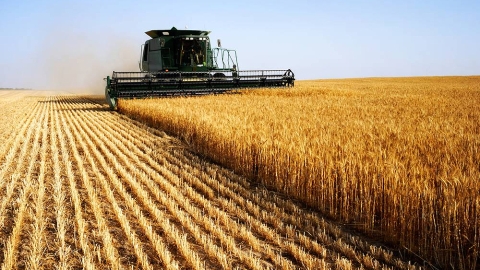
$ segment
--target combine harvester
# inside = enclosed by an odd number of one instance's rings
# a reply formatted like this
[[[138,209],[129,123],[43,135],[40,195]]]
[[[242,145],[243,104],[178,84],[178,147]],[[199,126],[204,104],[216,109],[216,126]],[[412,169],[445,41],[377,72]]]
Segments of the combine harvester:
[[[145,33],[151,37],[142,45],[139,65],[141,72],[113,72],[113,76],[107,76],[105,92],[106,99],[111,109],[116,110],[118,98],[140,98],[160,96],[183,95],[194,95],[214,93],[221,93],[231,90],[242,88],[277,87],[285,87],[294,86],[294,73],[290,70],[239,70],[236,51],[222,48],[219,39],[217,48],[211,48],[211,43],[208,35],[211,31],[193,30],[178,30],[174,27],[169,30],[152,30]]]

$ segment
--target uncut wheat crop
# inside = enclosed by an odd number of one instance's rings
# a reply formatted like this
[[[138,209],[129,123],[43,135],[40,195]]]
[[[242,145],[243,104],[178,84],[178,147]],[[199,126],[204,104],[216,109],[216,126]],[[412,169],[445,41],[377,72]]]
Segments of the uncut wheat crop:
[[[302,202],[328,216],[417,258],[425,262],[427,267],[465,269],[478,268],[480,237],[480,76],[464,77],[370,78],[361,79],[298,81],[294,88],[246,90],[227,95],[140,100],[120,100],[120,112],[181,138],[191,149],[261,185]]]
[[[423,265],[420,259],[414,262],[397,252],[366,237],[352,233],[349,227],[334,222],[279,193],[272,191],[193,153],[187,145],[157,129],[153,129],[116,112],[111,111],[95,97],[80,96],[31,91],[0,91],[0,220],[0,269],[341,269],[416,269]]]

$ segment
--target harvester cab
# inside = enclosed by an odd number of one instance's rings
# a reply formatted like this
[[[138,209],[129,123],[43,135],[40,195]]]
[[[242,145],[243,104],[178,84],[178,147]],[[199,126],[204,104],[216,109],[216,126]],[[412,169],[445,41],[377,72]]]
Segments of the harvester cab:
[[[219,47],[212,49],[210,44],[209,31],[193,30],[179,30],[173,28],[170,30],[152,30],[145,33],[152,38],[142,45],[141,50],[140,70],[143,72],[162,72],[175,71],[188,72],[220,70],[229,70],[238,67],[236,55],[236,51]]]
[[[152,38],[142,44],[139,64],[140,72],[113,72],[111,77],[107,76],[105,79],[107,83],[105,90],[106,99],[112,109],[116,109],[118,98],[136,98],[173,95],[193,95],[213,93],[220,93],[241,88],[280,87],[294,86],[294,73],[290,70],[251,70],[247,71],[239,70],[236,51],[230,49],[222,48],[218,40],[218,47],[212,49],[208,31],[198,30],[179,30],[174,27],[169,30],[152,30],[145,33]]]

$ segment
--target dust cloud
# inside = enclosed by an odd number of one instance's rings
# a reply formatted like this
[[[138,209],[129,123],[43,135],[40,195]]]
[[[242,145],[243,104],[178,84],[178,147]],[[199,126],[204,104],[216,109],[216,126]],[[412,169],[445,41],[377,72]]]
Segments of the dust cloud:
[[[37,81],[42,89],[45,89],[78,94],[87,94],[104,95],[105,83],[103,79],[107,76],[111,76],[112,71],[130,71],[134,72],[139,71],[138,65],[140,45],[144,41],[132,40],[112,34],[105,33],[101,34],[93,34],[77,33],[74,29],[69,31],[63,30],[55,30],[45,35],[41,46],[37,47],[40,69],[36,72]]]

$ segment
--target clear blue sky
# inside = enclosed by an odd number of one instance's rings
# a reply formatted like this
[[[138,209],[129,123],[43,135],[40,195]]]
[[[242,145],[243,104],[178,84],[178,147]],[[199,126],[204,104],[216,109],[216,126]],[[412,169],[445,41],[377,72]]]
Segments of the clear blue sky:
[[[448,75],[480,75],[480,1],[407,0],[403,1],[311,1],[301,0],[255,1],[251,0],[233,1],[124,1],[120,0],[110,1],[42,1],[0,0],[0,87],[61,88],[86,88],[103,90],[103,78],[113,71],[137,71],[140,46],[149,37],[143,33],[148,30],[171,28],[210,30],[212,40],[221,39],[223,47],[237,49],[240,69],[292,69],[298,79],[399,76]]]

